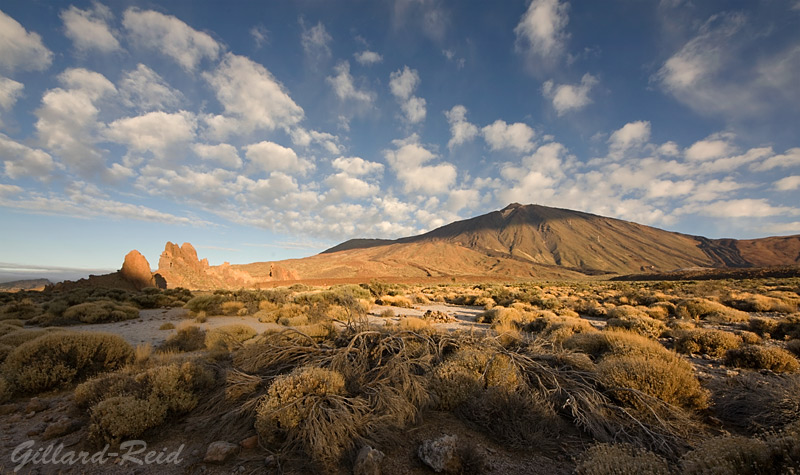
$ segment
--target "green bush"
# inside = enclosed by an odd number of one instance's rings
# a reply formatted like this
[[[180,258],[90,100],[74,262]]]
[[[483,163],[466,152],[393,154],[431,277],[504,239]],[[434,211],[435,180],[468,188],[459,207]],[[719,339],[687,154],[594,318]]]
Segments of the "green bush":
[[[792,372],[797,372],[800,368],[800,364],[796,358],[790,353],[782,348],[753,345],[745,345],[740,348],[728,350],[725,356],[725,363],[730,366],[741,368],[754,369],[766,369],[777,373]]]
[[[100,372],[116,370],[132,360],[134,352],[132,347],[120,336],[106,333],[87,333],[54,332],[22,344],[9,354],[3,366],[3,373],[16,391],[27,393],[36,393],[61,386],[91,376]]]

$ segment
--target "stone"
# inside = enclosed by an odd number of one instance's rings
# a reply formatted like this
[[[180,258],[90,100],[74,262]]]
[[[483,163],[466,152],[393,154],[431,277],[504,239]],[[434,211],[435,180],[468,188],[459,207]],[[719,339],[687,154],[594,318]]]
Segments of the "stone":
[[[25,409],[24,413],[29,413],[34,412],[34,413],[43,411],[49,408],[49,403],[40,399],[36,397],[32,397],[29,401]]]
[[[79,421],[64,417],[46,427],[42,439],[47,440],[69,434],[78,430],[82,427]]]
[[[239,445],[224,441],[215,441],[208,446],[203,462],[221,463],[225,462],[237,454],[240,449]]]
[[[42,423],[40,423],[30,429],[26,432],[26,435],[30,437],[39,435],[47,428],[46,424]]]
[[[120,273],[121,277],[131,283],[138,290],[148,287],[154,287],[156,284],[151,271],[149,262],[138,250],[131,250],[125,257]]]
[[[442,437],[423,441],[418,450],[418,456],[422,462],[438,473],[456,473],[461,469],[461,464],[458,452],[458,438],[454,435],[443,435]]]
[[[353,475],[381,475],[381,463],[385,457],[384,453],[366,444],[359,452],[355,461],[353,469]]]
[[[265,467],[269,469],[274,469],[278,467],[278,463],[277,459],[274,455],[270,455],[265,458]]]
[[[257,447],[258,445],[258,435],[253,435],[253,436],[243,439],[239,444],[242,448],[247,449],[253,449]]]

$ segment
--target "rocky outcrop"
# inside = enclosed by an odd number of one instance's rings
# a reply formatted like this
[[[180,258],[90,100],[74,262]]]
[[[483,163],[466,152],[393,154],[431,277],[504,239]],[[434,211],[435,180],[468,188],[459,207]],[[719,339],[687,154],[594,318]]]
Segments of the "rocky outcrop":
[[[132,250],[126,255],[120,272],[120,276],[129,282],[138,290],[148,287],[155,287],[155,280],[151,271],[149,262],[138,250]]]
[[[160,282],[160,286],[168,288],[184,287],[190,289],[226,289],[252,287],[255,281],[250,274],[235,267],[226,262],[219,266],[210,266],[207,259],[199,259],[195,248],[189,243],[184,243],[180,246],[171,242],[167,242],[159,260],[159,267],[155,276],[156,280]]]

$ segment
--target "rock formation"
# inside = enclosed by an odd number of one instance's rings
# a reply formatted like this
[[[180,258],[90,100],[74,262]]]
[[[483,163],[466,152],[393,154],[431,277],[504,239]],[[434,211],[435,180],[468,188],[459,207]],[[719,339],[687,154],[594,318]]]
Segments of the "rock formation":
[[[246,272],[238,269],[226,262],[219,266],[210,266],[207,259],[200,260],[194,247],[189,243],[184,243],[180,246],[171,242],[167,242],[159,260],[159,266],[155,276],[156,280],[164,282],[166,288],[184,287],[190,289],[231,289],[255,286],[255,280]]]
[[[138,290],[148,287],[154,287],[156,283],[147,260],[138,250],[131,250],[125,257],[120,273],[121,277],[131,283]]]

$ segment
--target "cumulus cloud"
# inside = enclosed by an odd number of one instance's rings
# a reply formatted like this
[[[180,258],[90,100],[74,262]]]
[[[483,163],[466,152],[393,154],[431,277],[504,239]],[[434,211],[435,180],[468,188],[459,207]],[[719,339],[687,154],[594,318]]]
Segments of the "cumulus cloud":
[[[332,166],[337,169],[350,175],[357,176],[380,173],[384,170],[384,165],[380,163],[368,161],[358,157],[338,157],[331,162]]]
[[[85,52],[92,50],[108,53],[121,49],[120,43],[111,31],[107,22],[114,18],[110,10],[102,4],[94,3],[92,10],[82,10],[74,6],[62,11],[60,16],[64,24],[66,36],[72,40],[74,46],[78,51]]]
[[[168,113],[161,111],[157,111],[138,116],[119,119],[109,124],[105,135],[108,140],[127,145],[129,151],[144,152],[150,152],[157,158],[166,159],[179,147],[184,146],[194,140],[197,123],[196,117],[192,113],[185,111],[180,111],[176,113]]]
[[[396,140],[392,142],[397,149],[384,151],[384,156],[399,180],[403,184],[403,188],[406,193],[418,192],[432,195],[445,193],[455,181],[457,174],[456,167],[450,163],[442,162],[435,165],[425,165],[438,157],[420,144],[416,134],[404,140]]]
[[[379,53],[373,51],[367,50],[355,53],[354,56],[357,62],[363,65],[371,65],[376,64],[382,62],[383,58]]]
[[[244,121],[241,125],[245,130],[285,128],[296,124],[304,118],[304,110],[294,102],[281,83],[277,81],[267,69],[245,57],[227,53],[215,71],[202,75],[214,89],[217,98],[222,105],[226,113],[234,115]]]
[[[343,196],[351,198],[362,198],[373,195],[378,192],[378,188],[375,184],[371,184],[359,178],[354,177],[344,172],[341,172],[327,177],[323,182],[331,188],[331,193],[335,196]]]
[[[418,71],[404,66],[403,69],[391,73],[389,82],[390,90],[400,104],[406,120],[411,124],[419,123],[425,119],[426,113],[426,103],[425,99],[414,96],[413,94],[420,83],[420,79]]]
[[[34,32],[28,32],[21,24],[11,17],[0,11],[0,50],[0,69],[9,72],[20,70],[27,71],[41,71],[50,66],[54,54],[43,44],[40,36]]]
[[[675,211],[676,214],[681,214],[689,212],[705,216],[725,218],[754,218],[785,215],[796,215],[800,214],[800,210],[791,207],[783,206],[774,206],[769,203],[767,199],[740,199],[722,200],[700,205],[687,205]]]
[[[592,102],[589,96],[589,92],[598,82],[597,78],[588,73],[583,76],[580,84],[574,85],[565,84],[557,85],[551,80],[547,81],[543,84],[542,91],[544,97],[550,99],[556,112],[560,116],[568,112],[581,109]]]
[[[650,134],[650,121],[637,121],[628,123],[613,133],[608,140],[609,148],[609,157],[614,158],[619,158],[624,155],[626,151],[642,146],[649,140]]]
[[[119,82],[119,92],[124,105],[142,111],[165,110],[177,107],[183,99],[182,93],[172,87],[157,73],[145,65],[140,63],[135,70],[127,71]]]
[[[800,165],[800,147],[792,148],[783,153],[783,154],[771,156],[760,163],[755,164],[750,168],[755,171],[766,171],[778,168],[788,168]]]
[[[565,31],[569,20],[568,13],[569,3],[556,0],[533,0],[515,28],[516,42],[517,51],[524,53],[528,58],[528,64],[533,70],[550,69],[564,54],[569,34]]]
[[[320,132],[315,130],[307,130],[302,127],[297,127],[290,132],[290,134],[293,144],[302,147],[308,147],[313,143],[320,145],[325,151],[333,155],[341,153],[342,148],[338,143],[338,137],[332,134],[324,132]]]
[[[123,13],[123,25],[133,42],[142,47],[158,51],[168,56],[174,60],[187,71],[195,71],[203,59],[217,60],[222,48],[209,34],[194,29],[176,17],[167,15],[151,10],[143,11],[137,8],[130,8]]]
[[[254,169],[267,172],[278,171],[290,173],[304,173],[312,167],[311,163],[298,157],[294,150],[269,141],[262,141],[262,142],[251,144],[244,147],[245,155]]]
[[[696,142],[685,151],[685,155],[688,160],[699,161],[705,161],[722,157],[729,155],[734,149],[727,140],[717,136]]]
[[[444,112],[450,126],[451,137],[448,143],[448,148],[452,150],[455,147],[470,141],[477,135],[479,131],[476,125],[472,124],[466,119],[467,109],[462,105],[457,105],[448,111]]]
[[[343,61],[334,68],[336,75],[327,77],[326,81],[330,84],[338,98],[342,101],[352,100],[370,105],[375,99],[375,94],[365,89],[356,89],[353,78],[350,73],[350,67],[349,62]]]
[[[10,111],[13,107],[21,95],[24,88],[23,84],[14,80],[0,76],[0,127],[3,127],[2,116],[2,112]]]
[[[800,175],[794,175],[792,176],[788,176],[778,180],[774,184],[774,188],[779,191],[790,191],[800,189]]]
[[[498,119],[493,123],[482,128],[481,132],[491,150],[497,151],[498,150],[508,149],[523,153],[532,150],[534,146],[533,140],[535,136],[535,132],[529,125],[522,123],[518,123],[508,124],[504,121]]]
[[[200,158],[205,161],[213,162],[223,167],[235,169],[242,167],[242,161],[236,148],[229,144],[218,144],[214,145],[197,143],[192,146],[193,152]]]
[[[300,24],[302,29],[301,38],[301,43],[307,57],[313,61],[318,62],[331,57],[331,50],[329,44],[332,40],[331,36],[327,31],[324,25],[320,22],[310,28],[306,28],[305,23],[301,20]]]
[[[51,177],[51,173],[56,166],[51,156],[42,150],[34,149],[15,141],[4,134],[0,133],[0,156],[4,164],[4,169],[5,175],[12,179],[17,179],[23,177],[32,177],[44,181],[48,181]]]

